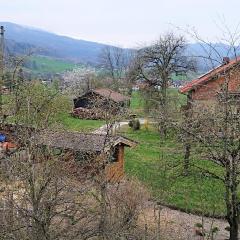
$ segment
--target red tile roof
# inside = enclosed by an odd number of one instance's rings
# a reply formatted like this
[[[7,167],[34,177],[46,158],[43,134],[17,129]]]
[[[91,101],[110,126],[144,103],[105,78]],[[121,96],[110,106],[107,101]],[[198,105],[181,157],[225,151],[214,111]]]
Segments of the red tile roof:
[[[237,59],[232,60],[228,63],[227,64],[223,64],[206,73],[198,78],[194,80],[193,80],[181,88],[179,89],[180,93],[186,93],[198,87],[203,85],[210,80],[217,74],[221,73],[227,70],[235,64],[240,62],[240,57],[235,58]]]

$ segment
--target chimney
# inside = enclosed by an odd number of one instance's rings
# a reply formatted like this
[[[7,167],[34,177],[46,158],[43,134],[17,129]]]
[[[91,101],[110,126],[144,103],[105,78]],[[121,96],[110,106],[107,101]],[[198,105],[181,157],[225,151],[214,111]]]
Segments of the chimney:
[[[228,57],[223,57],[223,63],[224,65],[229,63],[230,62],[230,58]]]

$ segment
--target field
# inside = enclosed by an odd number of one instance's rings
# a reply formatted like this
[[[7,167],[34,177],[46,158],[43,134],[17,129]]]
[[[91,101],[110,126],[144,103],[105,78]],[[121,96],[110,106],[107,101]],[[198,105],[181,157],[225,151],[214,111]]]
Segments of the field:
[[[38,56],[32,56],[28,61],[27,69],[28,68],[29,68],[35,73],[61,73],[65,71],[74,69],[76,66],[75,64],[68,61],[60,60],[48,57]]]
[[[143,96],[141,94],[139,91],[134,91],[132,94],[131,102],[130,106],[130,110],[134,113],[139,117],[147,116],[148,114],[144,112],[144,105],[145,105]],[[186,102],[186,96],[178,93],[178,89],[177,89],[171,88],[173,89],[168,89],[168,96],[175,101],[179,108],[182,104],[183,106]]]
[[[88,120],[78,119],[71,116],[70,114],[66,113],[61,113],[57,118],[57,122],[62,125],[62,127],[66,129],[66,130],[75,131],[84,131],[89,132],[95,130],[103,125],[104,125],[104,121],[98,120]]]
[[[124,133],[126,136],[139,142],[138,146],[134,149],[127,149],[125,158],[126,162],[125,168],[128,175],[136,177],[144,183],[151,191],[154,199],[159,202],[187,211],[194,213],[202,213],[212,215],[223,216],[225,215],[224,196],[224,186],[216,180],[201,174],[197,168],[192,166],[189,176],[183,176],[183,146],[173,135],[164,141],[160,140],[159,135],[153,126],[149,130],[144,129],[134,132],[128,128],[125,128]],[[206,167],[215,171],[219,171],[219,169],[215,169],[210,163],[198,158],[197,155],[193,155],[191,159],[193,165],[197,166]]]
[[[126,149],[126,174],[136,177],[144,183],[150,190],[155,200],[170,206],[176,207],[180,209],[194,213],[203,213],[207,215],[225,216],[224,193],[224,187],[222,183],[207,176],[199,171],[198,167],[209,169],[216,171],[221,171],[207,161],[201,158],[197,152],[193,153],[191,157],[191,167],[189,176],[183,176],[183,145],[173,132],[165,141],[161,140],[158,132],[152,125],[148,130],[144,129],[135,132],[126,127],[123,130],[123,134],[139,142],[138,146],[134,149]],[[139,92],[134,92],[131,103],[131,110],[140,116],[144,116],[144,103]],[[185,104],[187,98],[183,95],[179,95],[177,89],[169,89],[169,95],[176,96],[178,100],[176,103],[179,107]]]
[[[141,97],[139,92],[138,91],[134,91],[132,94],[131,102],[130,107],[131,111],[132,111],[138,115],[139,116],[144,115],[144,101]]]

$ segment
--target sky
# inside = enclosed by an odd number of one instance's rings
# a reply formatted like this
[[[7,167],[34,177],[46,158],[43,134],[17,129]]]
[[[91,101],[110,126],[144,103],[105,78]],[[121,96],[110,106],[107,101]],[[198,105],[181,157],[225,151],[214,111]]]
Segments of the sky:
[[[233,30],[240,22],[240,17],[239,13],[240,5],[240,0],[0,0],[0,21],[7,21],[19,24],[38,28],[59,34],[86,40],[111,44],[123,47],[134,47],[152,42],[162,34],[168,31],[176,31],[176,28],[186,29],[195,28],[202,37],[213,41],[221,35],[221,26],[226,24]]]

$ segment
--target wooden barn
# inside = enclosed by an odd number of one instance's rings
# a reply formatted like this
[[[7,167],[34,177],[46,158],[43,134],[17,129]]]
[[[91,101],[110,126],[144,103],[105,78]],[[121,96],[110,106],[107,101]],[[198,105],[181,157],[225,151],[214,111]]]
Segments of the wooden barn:
[[[66,157],[64,164],[65,164],[64,168],[68,169],[69,173],[78,178],[79,179],[99,173],[103,173],[104,170],[104,176],[110,181],[120,181],[124,174],[124,147],[132,147],[136,146],[136,142],[125,137],[119,136],[110,136],[95,134],[88,133],[70,132],[48,132],[50,131],[43,133],[39,135],[37,143],[41,145],[47,146],[56,151],[56,153]]]
[[[80,117],[78,118],[93,119],[99,119],[104,118],[104,114],[102,113],[107,112],[113,114],[117,114],[128,107],[129,107],[130,103],[130,98],[119,93],[105,88],[100,88],[102,89],[98,89],[90,90],[79,97],[74,99],[74,106],[73,115]]]
[[[15,147],[13,148],[1,148],[0,155],[6,153],[11,155],[12,149],[16,151],[18,147],[22,147],[23,150],[25,146],[21,144],[21,137],[28,138],[33,146],[39,147],[44,150],[46,148],[59,158],[59,164],[62,164],[62,169],[66,170],[69,175],[79,180],[83,180],[93,176],[100,175],[108,180],[113,182],[120,181],[124,174],[124,147],[132,147],[136,146],[136,142],[125,137],[119,136],[111,136],[87,133],[73,132],[65,131],[61,132],[57,131],[36,131],[36,129],[32,129],[25,127],[16,127],[13,125],[5,125],[3,130],[1,129],[0,133],[6,135],[6,142],[8,142]]]
[[[236,99],[240,99],[240,57],[233,60],[228,59],[230,58],[225,57],[221,65],[208,72],[196,79],[188,83],[179,90],[181,94],[186,94],[188,98],[188,108],[189,106],[193,107],[210,108],[214,109],[218,102],[220,98],[223,88],[227,88],[229,94],[232,98]]]

